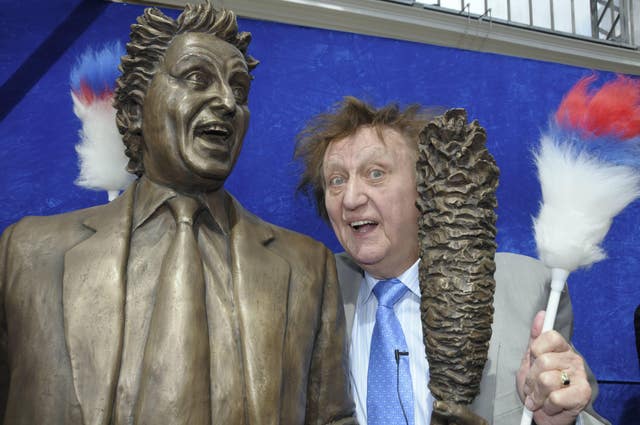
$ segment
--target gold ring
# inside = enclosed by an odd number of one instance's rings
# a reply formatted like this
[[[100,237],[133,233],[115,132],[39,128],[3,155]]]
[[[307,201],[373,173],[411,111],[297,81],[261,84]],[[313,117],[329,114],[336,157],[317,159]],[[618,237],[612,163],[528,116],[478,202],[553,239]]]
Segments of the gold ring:
[[[563,386],[567,386],[570,385],[570,379],[566,371],[561,371],[561,377],[560,375],[561,382]]]

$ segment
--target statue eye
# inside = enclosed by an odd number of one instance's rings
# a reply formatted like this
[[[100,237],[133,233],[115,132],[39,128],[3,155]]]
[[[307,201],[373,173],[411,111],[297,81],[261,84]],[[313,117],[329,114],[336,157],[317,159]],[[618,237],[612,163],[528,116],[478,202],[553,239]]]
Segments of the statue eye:
[[[246,103],[247,99],[248,92],[246,88],[242,86],[236,85],[232,87],[232,92],[237,103],[243,104]]]
[[[197,89],[203,89],[209,86],[210,82],[210,79],[208,74],[202,71],[198,70],[194,70],[189,72],[184,75],[183,79],[192,86]]]

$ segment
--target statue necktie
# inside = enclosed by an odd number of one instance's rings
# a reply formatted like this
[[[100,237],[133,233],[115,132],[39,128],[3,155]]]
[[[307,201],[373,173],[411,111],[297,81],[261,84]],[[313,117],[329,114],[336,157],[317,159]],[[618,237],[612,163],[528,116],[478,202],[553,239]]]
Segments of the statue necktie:
[[[163,260],[147,342],[145,348],[140,387],[135,415],[135,424],[211,425],[209,354],[209,343],[204,279],[202,262],[193,227],[193,223],[201,207],[197,200],[184,196],[180,196],[167,201],[176,222],[175,236]]]
[[[414,424],[414,409],[412,383],[409,365],[408,350],[405,338],[400,323],[393,310],[394,305],[409,289],[397,279],[379,281],[372,290],[378,300],[375,323],[371,341],[367,383],[367,424],[372,425],[389,425]]]

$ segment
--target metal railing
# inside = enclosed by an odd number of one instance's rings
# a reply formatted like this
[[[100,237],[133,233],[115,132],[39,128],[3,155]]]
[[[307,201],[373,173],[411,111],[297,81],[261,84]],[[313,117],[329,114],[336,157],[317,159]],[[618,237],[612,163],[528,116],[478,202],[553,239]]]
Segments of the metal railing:
[[[601,41],[634,48],[640,47],[640,0],[416,0],[385,0],[452,13],[456,13],[508,24],[567,35],[595,41]]]

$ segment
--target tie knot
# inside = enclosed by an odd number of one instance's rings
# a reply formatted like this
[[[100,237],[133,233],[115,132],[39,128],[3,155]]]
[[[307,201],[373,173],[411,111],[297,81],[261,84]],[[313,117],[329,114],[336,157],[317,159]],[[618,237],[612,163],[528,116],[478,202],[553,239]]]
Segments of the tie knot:
[[[192,227],[196,215],[202,208],[201,202],[191,197],[179,195],[167,201],[167,203],[172,213],[177,224],[185,223]]]
[[[407,292],[408,288],[398,279],[394,278],[395,279],[381,280],[375,285],[373,289],[374,294],[378,300],[378,304],[391,308],[395,305],[402,296]]]

